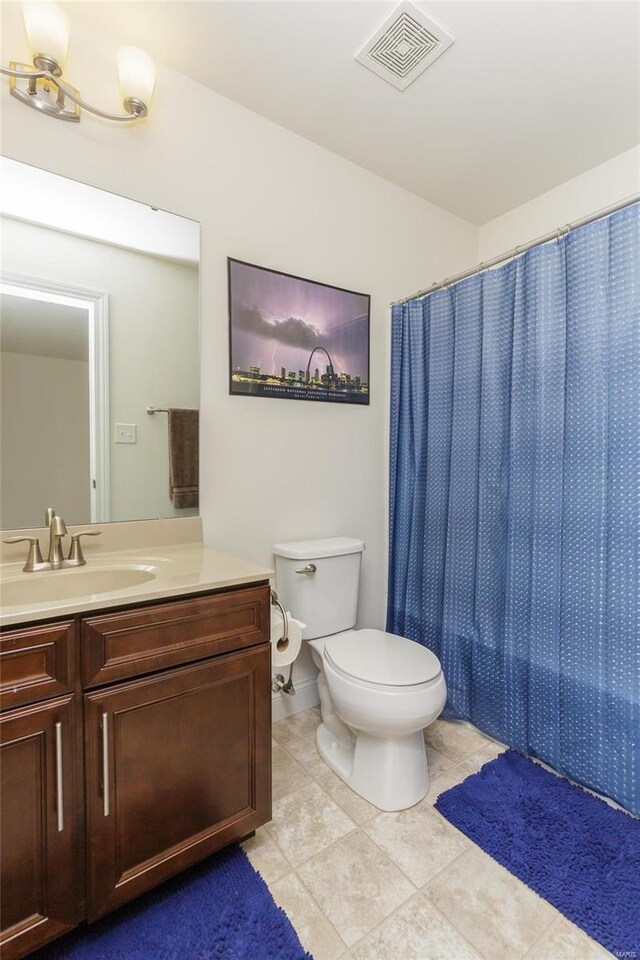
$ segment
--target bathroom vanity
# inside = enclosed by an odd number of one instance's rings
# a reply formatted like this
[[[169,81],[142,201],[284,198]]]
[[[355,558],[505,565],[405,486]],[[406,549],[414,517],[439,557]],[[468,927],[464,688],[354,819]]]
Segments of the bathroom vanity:
[[[271,817],[270,570],[204,547],[197,502],[195,429],[182,458],[169,456],[169,413],[179,409],[195,415],[200,404],[199,299],[199,225],[194,221],[0,157],[0,171],[14,206],[1,219],[5,239],[0,290],[3,316],[2,363],[2,519],[0,578],[0,742],[2,822],[1,951],[3,960],[16,960],[85,920],[94,920],[227,844],[248,835]],[[63,195],[57,216],[46,199]]]
[[[7,960],[19,958],[85,920],[92,921],[231,842],[246,836],[271,817],[271,774],[269,596],[268,571],[193,544],[162,550],[163,556],[147,557],[146,568],[158,570],[153,579],[120,593],[64,600],[54,603],[65,615],[43,617],[47,602],[34,605],[30,619],[6,606],[0,638],[2,795],[2,955]],[[92,562],[94,572],[115,567],[113,555]],[[66,579],[78,573],[55,572],[63,594]]]

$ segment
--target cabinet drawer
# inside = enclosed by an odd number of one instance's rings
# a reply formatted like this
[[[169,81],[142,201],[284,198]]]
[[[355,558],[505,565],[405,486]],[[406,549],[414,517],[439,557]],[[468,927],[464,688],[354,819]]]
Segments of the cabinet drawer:
[[[82,671],[84,684],[89,687],[252,646],[269,640],[269,587],[265,585],[146,608],[85,619],[82,624]]]
[[[2,709],[34,702],[72,691],[75,677],[74,624],[68,621],[49,625],[3,632],[0,637],[0,705]]]

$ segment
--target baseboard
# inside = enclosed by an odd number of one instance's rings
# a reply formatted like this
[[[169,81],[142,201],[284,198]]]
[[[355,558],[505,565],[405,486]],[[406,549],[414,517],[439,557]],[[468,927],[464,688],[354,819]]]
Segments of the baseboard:
[[[276,722],[306,710],[319,704],[319,698],[316,678],[312,677],[295,684],[296,693],[292,696],[279,692],[272,694],[272,721]]]

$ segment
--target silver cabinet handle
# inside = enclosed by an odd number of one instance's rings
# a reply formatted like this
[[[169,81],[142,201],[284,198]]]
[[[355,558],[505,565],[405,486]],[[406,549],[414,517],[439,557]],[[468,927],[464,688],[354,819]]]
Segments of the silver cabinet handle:
[[[55,727],[56,759],[56,793],[57,815],[57,828],[58,832],[62,832],[64,828],[64,812],[63,807],[64,803],[63,788],[63,766],[62,743],[62,722],[56,722]]]
[[[296,574],[302,574],[311,575],[315,573],[318,567],[313,563],[308,563],[305,567],[294,570]]]
[[[110,811],[109,795],[110,791],[109,780],[109,746],[108,717],[108,713],[102,713],[102,769],[103,791],[103,815],[108,818]]]

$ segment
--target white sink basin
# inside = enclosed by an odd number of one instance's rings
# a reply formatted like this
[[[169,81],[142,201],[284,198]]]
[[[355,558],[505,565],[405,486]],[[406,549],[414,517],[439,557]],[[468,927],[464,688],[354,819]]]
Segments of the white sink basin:
[[[21,577],[0,582],[0,601],[3,606],[24,606],[55,601],[88,597],[127,589],[155,579],[155,573],[147,569],[135,567],[93,570],[64,570],[41,574],[37,573],[25,574]]]

